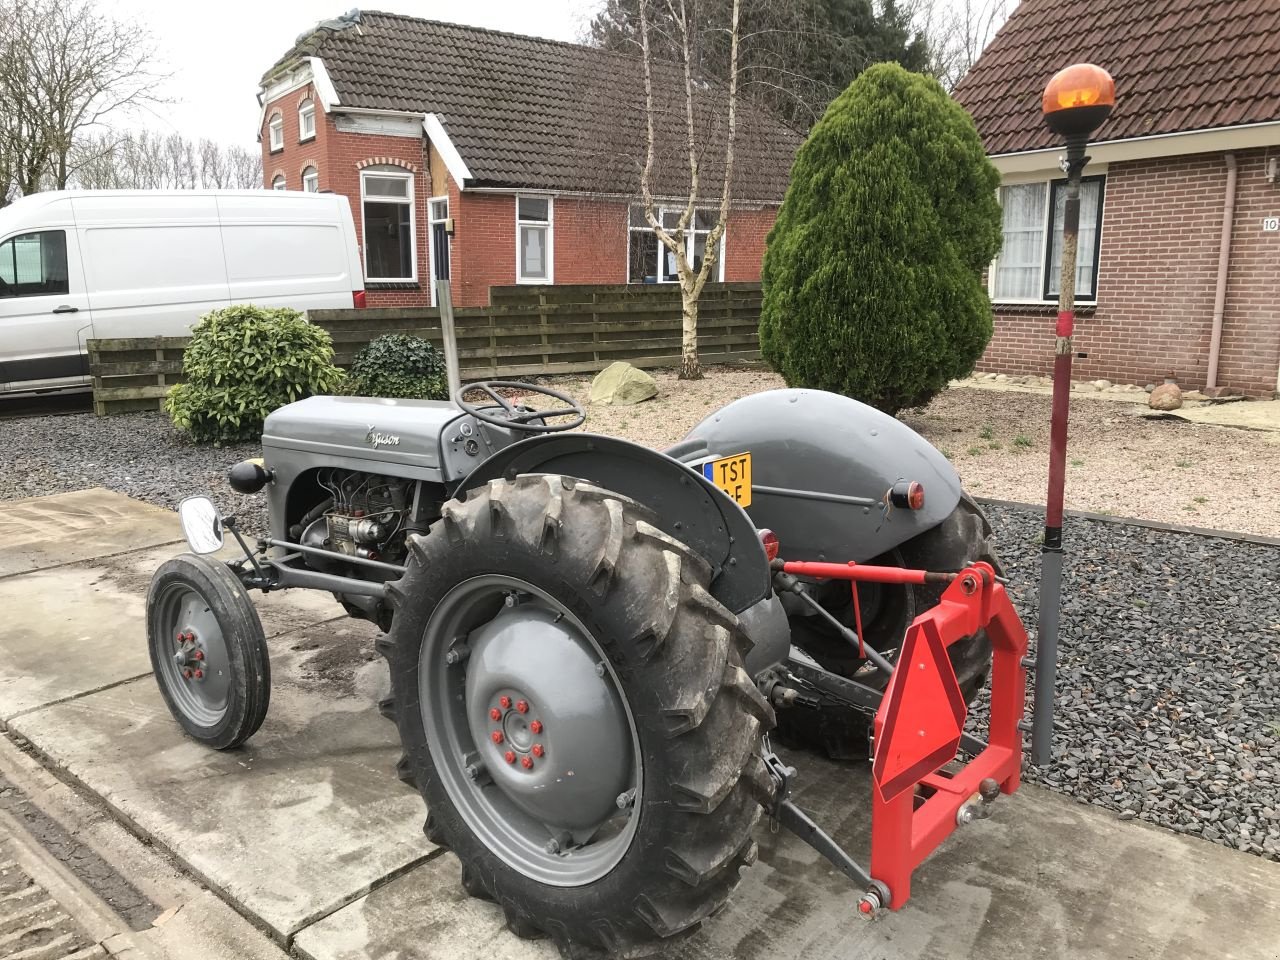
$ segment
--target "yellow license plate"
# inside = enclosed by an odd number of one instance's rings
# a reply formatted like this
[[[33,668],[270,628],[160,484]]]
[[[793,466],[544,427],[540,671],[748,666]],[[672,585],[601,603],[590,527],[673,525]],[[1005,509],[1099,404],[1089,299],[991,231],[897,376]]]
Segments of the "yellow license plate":
[[[750,507],[752,496],[751,453],[745,453],[719,459],[702,464],[703,475],[743,507]]]

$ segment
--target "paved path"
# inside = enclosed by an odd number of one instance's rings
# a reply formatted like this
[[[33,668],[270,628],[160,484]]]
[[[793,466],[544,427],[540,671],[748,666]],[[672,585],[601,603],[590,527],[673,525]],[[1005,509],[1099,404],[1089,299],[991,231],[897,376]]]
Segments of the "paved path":
[[[393,778],[394,731],[373,708],[386,684],[385,667],[372,651],[373,628],[344,618],[329,595],[292,592],[267,596],[259,603],[272,654],[274,689],[264,728],[240,751],[213,754],[183,737],[165,710],[147,668],[142,606],[150,574],[164,558],[180,551],[175,516],[101,490],[0,505],[0,557],[21,557],[0,572],[0,723],[27,740],[51,769],[101,798],[115,817],[163,850],[280,944],[311,960],[374,958],[554,958],[552,947],[519,941],[505,931],[498,908],[462,895],[457,860],[424,840],[422,801]],[[919,871],[908,908],[870,925],[854,915],[855,891],[802,843],[760,828],[761,854],[726,911],[670,955],[679,958],[984,958],[1280,958],[1280,865],[1114,817],[1030,786],[999,805],[994,818],[958,833]],[[863,810],[869,787],[865,766],[846,767],[799,756],[801,803],[853,850],[866,849]],[[25,524],[40,516],[43,534],[36,549]]]

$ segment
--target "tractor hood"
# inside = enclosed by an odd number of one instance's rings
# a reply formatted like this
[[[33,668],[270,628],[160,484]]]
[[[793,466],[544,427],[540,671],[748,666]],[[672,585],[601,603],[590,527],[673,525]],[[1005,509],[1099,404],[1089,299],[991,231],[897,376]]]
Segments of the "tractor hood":
[[[321,464],[331,465],[338,461],[360,461],[360,468],[376,470],[379,462],[395,466],[396,475],[438,479],[441,465],[441,439],[448,424],[464,414],[451,402],[351,397],[314,396],[288,405],[273,412],[266,418],[262,442],[266,458],[271,464],[273,451],[296,451],[317,456]]]
[[[739,399],[705,418],[668,454],[692,466],[747,452],[751,454],[751,503],[746,509],[756,527],[772,529],[780,538],[783,556],[792,560],[869,561],[942,522],[957,507],[961,494],[960,480],[949,461],[925,439],[898,420],[864,404],[839,395],[815,390],[785,389],[764,392]],[[897,481],[916,481],[925,487],[925,505],[919,510],[889,506],[887,494]]]

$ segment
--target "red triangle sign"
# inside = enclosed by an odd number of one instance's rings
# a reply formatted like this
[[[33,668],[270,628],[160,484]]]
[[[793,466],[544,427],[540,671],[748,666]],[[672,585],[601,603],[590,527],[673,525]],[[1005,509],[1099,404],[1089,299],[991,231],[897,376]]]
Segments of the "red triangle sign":
[[[956,757],[967,710],[950,660],[933,616],[926,614],[912,624],[907,633],[888,689],[877,713],[877,734],[872,772],[874,783],[886,803]]]

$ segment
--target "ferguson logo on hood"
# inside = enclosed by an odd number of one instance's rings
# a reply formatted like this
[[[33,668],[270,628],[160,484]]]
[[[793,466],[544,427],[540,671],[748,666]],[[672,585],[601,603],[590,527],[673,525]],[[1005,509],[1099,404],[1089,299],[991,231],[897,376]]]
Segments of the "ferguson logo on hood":
[[[376,449],[382,446],[398,446],[401,439],[397,436],[378,431],[374,425],[370,425],[364,441],[369,443]]]

